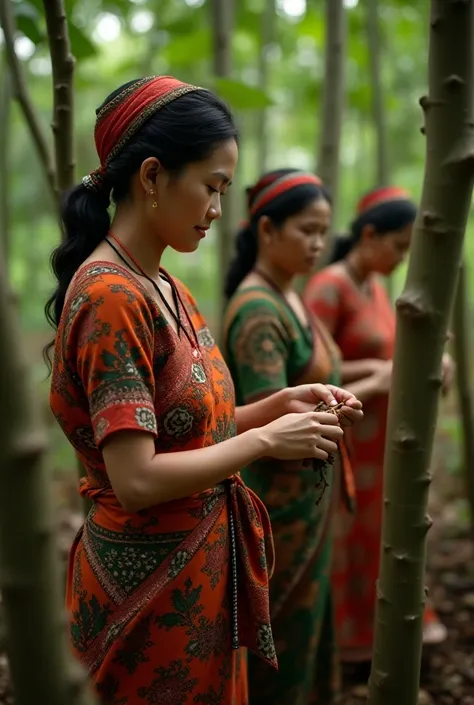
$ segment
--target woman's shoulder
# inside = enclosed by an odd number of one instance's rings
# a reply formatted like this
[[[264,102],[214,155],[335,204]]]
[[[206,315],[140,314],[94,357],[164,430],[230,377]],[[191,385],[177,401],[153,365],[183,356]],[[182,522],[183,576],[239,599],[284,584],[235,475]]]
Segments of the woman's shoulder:
[[[237,315],[248,317],[262,311],[277,318],[281,318],[284,313],[282,304],[277,294],[264,286],[240,286],[233,295],[226,306],[225,319],[234,319]]]
[[[262,336],[264,331],[272,335],[278,335],[281,340],[292,340],[295,336],[295,326],[290,316],[276,293],[263,287],[243,287],[238,289],[229,301],[224,316],[224,337],[227,341],[232,335],[248,335],[250,330],[258,330]]]
[[[331,284],[339,287],[344,286],[347,281],[347,272],[343,262],[337,262],[335,263],[323,268],[315,273],[310,280],[308,286],[317,286],[323,284]]]
[[[65,307],[71,316],[90,309],[99,310],[103,313],[108,310],[114,313],[114,317],[119,316],[122,309],[134,309],[146,315],[152,313],[153,301],[144,287],[137,278],[124,267],[111,262],[93,261],[81,266],[76,273],[67,292]]]

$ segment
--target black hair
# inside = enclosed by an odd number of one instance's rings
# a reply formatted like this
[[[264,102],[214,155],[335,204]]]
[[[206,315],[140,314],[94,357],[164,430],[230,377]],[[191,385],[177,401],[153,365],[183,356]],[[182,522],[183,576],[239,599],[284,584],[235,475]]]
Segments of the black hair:
[[[360,239],[364,227],[369,224],[373,226],[377,235],[381,236],[401,230],[409,224],[414,222],[417,212],[416,206],[409,198],[405,199],[387,201],[376,206],[363,213],[352,222],[350,234],[339,235],[335,235],[330,261],[332,264],[345,258]]]
[[[322,185],[306,183],[284,192],[266,204],[250,217],[249,221],[244,224],[237,233],[235,244],[236,252],[227,273],[225,285],[225,294],[228,299],[232,296],[240,284],[254,266],[258,255],[258,221],[264,215],[268,217],[276,227],[282,227],[287,219],[299,213],[315,199],[322,198],[331,203],[330,195]],[[264,188],[277,179],[297,171],[293,169],[281,169],[265,173],[254,186],[247,189],[248,203],[248,210]]]
[[[110,198],[117,204],[124,200],[128,195],[132,178],[139,169],[144,160],[150,157],[156,157],[167,171],[177,174],[188,164],[206,159],[220,143],[239,138],[236,126],[228,106],[208,90],[196,90],[178,97],[153,114],[132,137],[106,167],[103,186],[97,191],[80,184],[71,189],[63,198],[60,215],[63,238],[61,244],[52,252],[51,265],[57,280],[57,287],[45,305],[46,318],[54,328],[58,326],[63,308],[67,289],[76,271],[106,236],[110,227],[110,216],[108,210]],[[101,106],[96,110],[96,114],[122,91],[137,81],[130,81],[109,95]],[[45,349],[45,358],[49,360],[50,343]]]

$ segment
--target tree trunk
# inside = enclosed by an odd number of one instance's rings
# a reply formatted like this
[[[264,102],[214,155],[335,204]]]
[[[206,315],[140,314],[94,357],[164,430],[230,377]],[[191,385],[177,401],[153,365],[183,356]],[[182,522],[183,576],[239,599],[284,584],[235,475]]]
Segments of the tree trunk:
[[[334,212],[337,206],[337,201],[339,178],[339,160],[345,84],[345,74],[347,23],[347,18],[343,0],[326,0],[326,33],[325,56],[325,71],[323,93],[322,120],[317,163],[317,172],[331,193]]]
[[[26,122],[45,174],[47,184],[54,200],[56,199],[55,180],[55,172],[50,148],[42,126],[29,95],[25,74],[21,63],[16,54],[14,46],[15,34],[15,25],[13,11],[13,3],[9,0],[0,0],[0,24],[3,30],[6,54],[11,73],[14,95],[18,102]]]
[[[371,705],[417,705],[425,596],[424,584],[426,536],[432,521],[426,512],[431,477],[429,472],[441,381],[441,359],[461,261],[464,232],[471,202],[474,166],[473,77],[472,47],[474,42],[474,0],[432,0],[429,55],[429,96],[422,99],[427,140],[425,175],[419,216],[416,226],[405,289],[397,302],[397,330],[393,380],[390,398],[386,449],[382,543],[375,637],[369,700]]]
[[[463,468],[466,484],[466,492],[470,508],[471,536],[474,540],[474,404],[472,396],[472,380],[470,372],[470,320],[468,308],[467,277],[466,263],[460,270],[453,314],[454,349],[456,364],[456,378],[460,411],[462,423],[463,447]]]
[[[231,78],[233,68],[232,61],[232,34],[235,16],[235,9],[234,0],[212,0],[211,6],[213,31],[214,59],[214,75],[219,78]],[[216,338],[220,343],[221,337],[222,317],[225,305],[224,292],[224,284],[227,271],[233,253],[234,231],[234,204],[235,184],[227,194],[219,226],[218,245],[218,284],[219,288],[217,300]]]
[[[10,233],[10,190],[9,185],[10,181],[9,177],[10,173],[9,168],[10,152],[9,145],[11,122],[11,83],[10,72],[6,58],[2,63],[0,94],[0,125],[2,126],[0,132],[0,227],[3,237],[0,246],[7,271],[10,263],[10,252],[11,244],[8,238]]]
[[[340,145],[344,104],[347,25],[347,16],[343,0],[326,0],[326,33],[325,56],[325,71],[323,91],[322,121],[317,162],[317,172],[330,192],[332,198],[333,222],[337,208],[339,177]],[[317,268],[322,268],[327,264],[331,251],[331,241],[329,237],[327,244]]]
[[[72,187],[75,181],[74,130],[74,59],[71,53],[66,13],[63,0],[43,0],[52,65],[53,91],[54,98],[52,128],[54,137],[56,172],[56,186],[58,197],[66,190]]]
[[[389,186],[388,146],[386,124],[386,113],[384,103],[384,95],[382,77],[382,57],[380,35],[379,5],[378,0],[369,0],[367,8],[367,34],[369,54],[371,82],[373,122],[376,138],[377,147],[376,152],[376,186]],[[386,280],[386,287],[391,300],[393,300],[393,279],[390,275]]]
[[[275,4],[275,0],[266,0],[261,15],[261,30],[260,34],[261,42],[258,60],[258,73],[259,77],[258,84],[260,89],[265,92],[268,90],[268,55],[271,45],[275,38],[276,11]],[[256,132],[257,144],[257,178],[267,170],[267,166],[269,143],[268,118],[269,111],[265,107],[257,114],[257,128]]]
[[[93,701],[85,675],[77,663],[70,658],[65,636],[57,550],[53,529],[54,513],[51,504],[49,479],[42,461],[46,446],[45,437],[38,425],[34,410],[34,395],[28,387],[28,373],[20,355],[21,342],[13,316],[13,308],[3,263],[0,265],[0,398],[8,413],[4,414],[1,427],[0,460],[0,579],[5,617],[6,639],[16,705],[84,705]]]
[[[377,144],[377,158],[376,181],[377,185],[382,186],[388,185],[389,175],[387,147],[386,114],[384,103],[384,93],[382,85],[382,60],[380,44],[379,0],[368,0],[367,11],[367,34],[369,53],[371,83],[373,123],[375,131]]]

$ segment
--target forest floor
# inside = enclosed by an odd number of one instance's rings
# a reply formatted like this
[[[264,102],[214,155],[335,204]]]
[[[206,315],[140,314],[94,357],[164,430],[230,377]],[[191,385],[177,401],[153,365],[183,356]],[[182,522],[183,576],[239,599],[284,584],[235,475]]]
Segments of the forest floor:
[[[472,543],[468,538],[453,537],[449,530],[443,537],[443,531],[440,526],[441,539],[432,547],[428,577],[431,584],[430,599],[441,620],[448,627],[448,638],[442,645],[435,647],[425,647],[423,658],[418,705],[474,705],[474,565]],[[368,687],[365,683],[358,683],[352,672],[347,670],[345,674],[345,689],[342,705],[362,705],[367,702]]]
[[[434,484],[430,502],[430,510],[434,523],[429,535],[429,558],[427,582],[430,586],[430,600],[448,629],[448,640],[439,647],[432,647],[424,653],[421,680],[419,705],[474,705],[474,548],[466,532],[465,522],[460,521],[459,497],[462,492],[461,482],[443,474]],[[82,520],[73,478],[66,481],[62,472],[55,483],[58,504],[59,546],[62,559],[66,560],[69,547]],[[367,698],[367,684],[354,682],[348,673],[342,705],[365,705]],[[14,701],[10,690],[6,655],[0,650],[0,705],[13,705]]]

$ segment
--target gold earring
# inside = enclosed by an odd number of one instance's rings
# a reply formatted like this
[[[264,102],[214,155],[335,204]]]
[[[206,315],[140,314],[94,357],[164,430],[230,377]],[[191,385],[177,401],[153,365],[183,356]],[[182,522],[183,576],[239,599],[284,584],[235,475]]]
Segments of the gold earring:
[[[156,200],[154,200],[152,204],[153,209],[154,208],[157,208],[158,204]],[[150,189],[149,194],[151,196],[153,196],[155,194],[155,190],[154,189]]]

